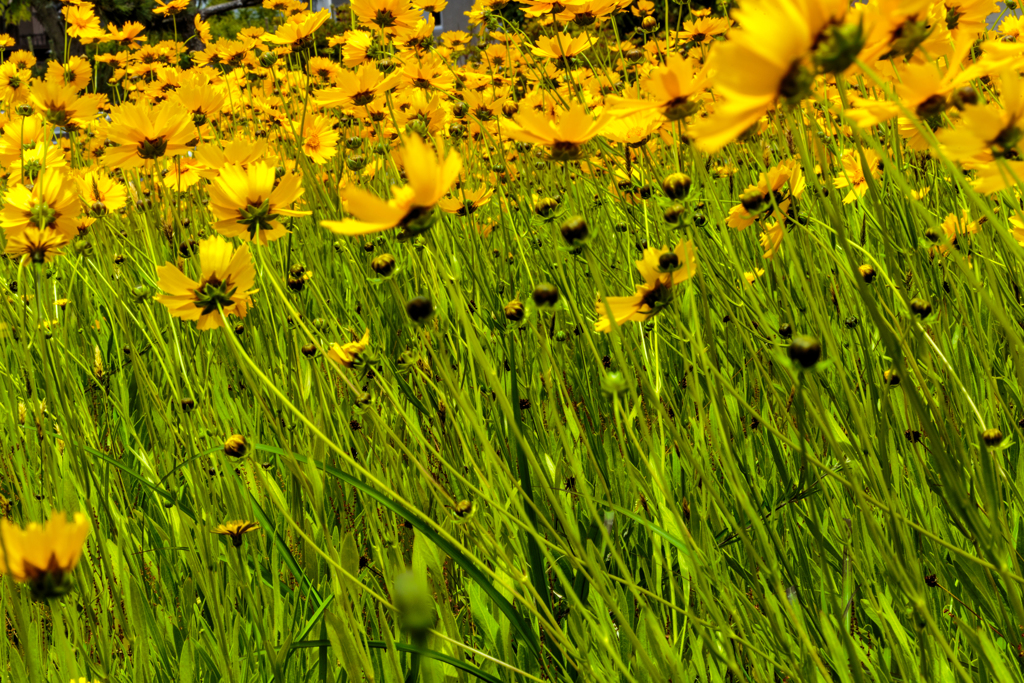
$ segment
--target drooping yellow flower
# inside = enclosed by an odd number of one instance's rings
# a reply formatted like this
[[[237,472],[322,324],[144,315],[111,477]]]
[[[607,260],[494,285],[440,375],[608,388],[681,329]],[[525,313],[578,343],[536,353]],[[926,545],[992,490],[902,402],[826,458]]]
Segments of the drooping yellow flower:
[[[172,316],[195,322],[199,330],[217,329],[224,324],[220,309],[226,315],[236,315],[241,318],[245,316],[251,303],[250,295],[256,291],[252,289],[255,279],[255,272],[247,245],[243,244],[238,250],[234,250],[231,244],[218,235],[201,241],[199,245],[199,256],[201,271],[200,281],[192,280],[170,263],[157,267],[158,287],[166,293],[155,298],[166,306]]]
[[[61,255],[61,249],[67,242],[67,237],[50,228],[40,229],[31,227],[8,239],[6,253],[13,258],[18,259],[25,258],[34,263],[46,263]]]
[[[640,82],[640,88],[650,99],[628,98],[608,96],[608,105],[616,115],[626,115],[640,111],[655,110],[660,112],[669,120],[674,121],[683,119],[697,112],[700,108],[704,92],[709,84],[707,65],[700,66],[678,53],[673,53],[668,56],[665,66],[655,68]]]
[[[90,532],[90,525],[85,515],[76,512],[70,522],[64,513],[56,513],[43,525],[33,522],[22,528],[6,519],[0,521],[0,574],[7,574],[17,582],[29,584],[35,597],[40,598],[56,597],[68,591],[71,586],[64,580],[79,562],[85,540]]]
[[[191,113],[178,101],[166,100],[153,106],[142,103],[127,103],[113,109],[108,136],[117,145],[107,149],[104,154],[104,164],[110,168],[130,169],[141,166],[150,161],[167,156],[175,156],[185,153],[198,138],[198,131],[193,122]]]
[[[732,15],[737,24],[724,41],[715,45],[709,60],[710,69],[715,72],[715,92],[724,98],[711,117],[690,128],[697,146],[707,152],[716,152],[751,127],[778,102],[795,103],[808,95],[815,75],[807,61],[818,39],[827,27],[841,22],[849,7],[847,0],[745,0]]]
[[[346,188],[342,193],[348,211],[356,218],[339,221],[321,221],[323,226],[338,234],[353,236],[369,234],[399,227],[410,233],[420,232],[429,228],[432,223],[432,211],[454,183],[462,168],[461,156],[451,151],[443,162],[439,162],[440,154],[426,144],[417,136],[413,135],[406,139],[402,156],[408,184],[402,187],[392,187],[392,200],[386,202],[370,193],[355,187]]]
[[[740,203],[730,209],[727,219],[727,225],[738,230],[744,230],[762,216],[768,214],[781,221],[790,209],[793,200],[799,198],[806,186],[806,181],[798,162],[794,160],[785,161],[761,174],[757,183],[747,186],[740,196]]]
[[[79,94],[79,90],[75,85],[67,83],[62,79],[37,82],[31,89],[29,98],[34,108],[50,123],[56,126],[72,129],[84,126],[97,116],[98,108],[106,103],[106,96],[97,94]]]
[[[225,535],[230,537],[235,548],[240,548],[243,542],[243,537],[247,532],[259,529],[259,525],[254,522],[242,520],[229,522],[219,525],[212,530],[213,534]]]
[[[24,185],[17,185],[9,189],[3,200],[3,208],[0,212],[0,223],[8,239],[16,237],[29,228],[46,229],[54,229],[69,240],[77,235],[77,216],[81,207],[74,184],[62,169],[48,169],[42,173],[30,189]]]
[[[276,184],[276,168],[260,161],[245,167],[234,165],[227,165],[222,168],[218,177],[209,188],[211,212],[216,220],[213,228],[226,237],[238,237],[250,241],[258,237],[263,245],[288,233],[280,218],[309,215],[309,212],[294,210],[289,208],[304,193],[300,177],[293,173],[285,173]]]
[[[644,321],[660,312],[671,300],[673,287],[693,277],[697,270],[696,251],[692,241],[682,240],[672,252],[666,248],[645,250],[643,258],[636,262],[636,267],[645,281],[636,286],[636,291],[632,296],[599,298],[595,307],[598,318],[594,325],[597,332],[611,332],[613,318],[617,326],[629,321]]]
[[[346,367],[351,368],[358,363],[360,355],[365,350],[369,343],[369,331],[367,327],[362,336],[358,341],[354,341],[343,344],[333,343],[328,353],[328,358]]]
[[[582,151],[581,146],[598,134],[610,119],[609,114],[604,113],[595,120],[586,110],[582,104],[574,103],[555,120],[533,109],[521,110],[514,122],[506,122],[502,128],[510,139],[548,146],[550,158],[556,161],[569,161],[579,158]]]

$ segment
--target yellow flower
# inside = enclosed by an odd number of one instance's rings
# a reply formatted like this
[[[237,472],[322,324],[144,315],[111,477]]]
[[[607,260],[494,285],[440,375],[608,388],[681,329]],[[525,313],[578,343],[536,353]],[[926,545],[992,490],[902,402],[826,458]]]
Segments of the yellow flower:
[[[81,43],[86,44],[93,42],[103,37],[105,33],[100,26],[100,21],[93,11],[94,4],[86,2],[65,6],[64,11],[67,29],[67,33],[70,37],[77,38]]]
[[[360,24],[372,27],[375,31],[379,30],[384,36],[395,36],[414,27],[422,16],[422,12],[418,10],[407,0],[352,0],[351,9],[355,14]]]
[[[19,234],[9,239],[7,245],[6,252],[9,256],[19,259],[26,256],[32,263],[45,263],[60,255],[62,246],[67,243],[67,237],[50,228],[40,229],[32,227],[26,229]]]
[[[341,345],[333,343],[328,353],[328,358],[349,368],[353,367],[359,360],[359,356],[369,344],[369,330],[365,329],[363,336],[358,340]]]
[[[124,186],[102,170],[97,169],[89,172],[77,179],[78,190],[81,199],[86,205],[87,210],[94,216],[101,216],[121,209],[127,205],[127,192]]]
[[[581,146],[599,133],[609,121],[609,115],[605,113],[595,120],[581,104],[573,103],[569,110],[563,112],[556,122],[536,110],[529,108],[521,111],[514,122],[504,123],[505,134],[511,139],[543,145],[549,148],[550,159],[557,161],[568,161],[576,159],[581,155]]]
[[[608,96],[608,105],[616,115],[625,115],[646,110],[658,110],[670,121],[680,120],[697,112],[700,107],[703,94],[709,85],[707,65],[700,66],[678,53],[673,53],[668,56],[665,67],[656,67],[640,83],[641,90],[650,95],[650,99],[631,99],[615,96]]]
[[[232,543],[235,548],[240,548],[243,542],[243,537],[245,533],[254,530],[259,529],[259,525],[255,522],[239,520],[229,522],[219,525],[212,530],[212,533],[222,535],[230,536]]]
[[[278,28],[276,33],[263,36],[268,42],[284,45],[294,45],[299,44],[311,37],[314,32],[323,25],[330,16],[330,9],[324,9],[318,12],[298,14],[294,15]]]
[[[58,83],[62,81],[80,91],[84,89],[89,85],[93,72],[91,64],[87,59],[72,55],[64,65],[54,59],[49,63],[46,74],[46,80]]]
[[[411,233],[422,232],[430,227],[433,209],[453,185],[462,168],[461,156],[451,151],[443,162],[439,164],[439,154],[414,134],[405,141],[403,159],[408,185],[392,188],[393,198],[386,203],[374,195],[355,187],[345,189],[342,194],[347,210],[356,218],[339,221],[321,221],[323,226],[338,234],[353,236],[369,234],[400,227]]]
[[[244,318],[251,303],[255,274],[247,244],[234,251],[230,243],[218,235],[200,242],[199,251],[201,274],[199,283],[191,279],[173,265],[166,264],[157,268],[158,287],[166,293],[155,298],[167,307],[171,315],[189,321],[195,321],[199,330],[215,329],[224,325],[220,309],[227,315],[233,314]]]
[[[860,153],[856,150],[848,149],[843,154],[842,159],[843,175],[838,175],[833,182],[834,187],[841,189],[847,187],[851,188],[843,200],[844,204],[852,203],[860,198],[868,191],[869,185],[862,166]],[[881,177],[883,166],[877,154],[872,149],[864,149],[864,157],[870,170],[871,177],[877,179]]]
[[[185,153],[194,143],[198,137],[198,131],[192,120],[191,114],[179,101],[167,100],[152,106],[142,103],[127,103],[115,108],[112,112],[108,137],[117,145],[104,151],[104,164],[111,168],[131,169],[165,156],[175,156]]]
[[[599,317],[595,324],[595,332],[610,332],[612,318],[618,326],[628,321],[644,321],[660,312],[672,299],[672,287],[693,277],[697,269],[696,252],[692,241],[681,241],[672,252],[665,248],[645,250],[643,258],[635,263],[645,282],[636,286],[636,292],[631,296],[598,298],[595,309]]]
[[[22,528],[5,519],[0,521],[0,574],[7,574],[17,582],[30,584],[34,597],[41,598],[55,597],[67,592],[71,586],[65,582],[66,575],[72,571],[79,562],[85,540],[91,529],[85,514],[75,513],[70,523],[64,513],[56,513],[43,525],[33,522]]]
[[[334,122],[331,118],[321,115],[307,114],[303,121],[295,124],[302,141],[302,150],[310,160],[319,165],[325,164],[328,160],[336,155],[339,133],[335,131],[333,126]]]
[[[566,33],[556,34],[554,39],[542,35],[537,41],[537,45],[530,50],[536,55],[552,59],[567,59],[586,50],[593,42],[588,33],[584,32],[574,38]]]
[[[169,16],[173,16],[185,11],[188,7],[190,0],[168,0],[165,2],[161,0],[155,0],[156,7],[153,10],[154,14]]]
[[[797,161],[792,160],[783,162],[760,175],[758,183],[748,186],[740,196],[741,203],[731,208],[727,218],[727,226],[743,231],[752,224],[765,212],[770,210],[772,216],[779,219],[789,211],[792,201],[801,195],[806,186],[802,171]],[[788,193],[782,191],[788,184]]]
[[[219,175],[209,188],[211,212],[216,219],[213,228],[226,237],[239,237],[250,242],[258,236],[263,245],[288,233],[279,218],[308,215],[310,213],[287,208],[299,199],[304,192],[298,174],[285,173],[277,183],[275,168],[260,161],[247,167],[227,165],[222,168]]]
[[[710,70],[714,71],[715,91],[725,99],[708,120],[700,122],[691,129],[697,146],[707,152],[716,152],[751,127],[780,100],[793,104],[808,95],[815,73],[804,63],[825,27],[842,19],[849,5],[848,0],[746,0],[732,15],[738,24],[724,42],[716,44],[709,59]]]
[[[49,228],[54,229],[70,240],[77,235],[77,223],[76,218],[80,209],[80,203],[73,182],[59,169],[50,169],[41,174],[37,182],[30,189],[23,185],[18,185],[9,189],[4,199],[4,205],[0,215],[0,224],[3,228],[8,240],[18,236],[25,230],[32,227],[40,229]]]
[[[105,104],[106,100],[104,95],[90,94],[79,95],[79,88],[73,84],[65,83],[64,77],[57,80],[39,81],[32,87],[29,98],[34,108],[50,123],[56,126],[72,129],[84,126],[94,119],[100,106]]]
[[[387,77],[378,70],[376,66],[371,64],[359,67],[355,72],[345,71],[337,78],[337,87],[320,90],[315,95],[315,101],[320,105],[326,107],[341,107],[364,106],[370,104],[379,95],[394,87],[398,81],[397,75]]]

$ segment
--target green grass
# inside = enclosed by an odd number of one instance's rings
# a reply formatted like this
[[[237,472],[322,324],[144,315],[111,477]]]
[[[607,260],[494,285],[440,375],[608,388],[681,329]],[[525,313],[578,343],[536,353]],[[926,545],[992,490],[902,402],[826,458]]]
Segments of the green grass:
[[[52,266],[0,264],[8,292],[0,303],[5,342],[0,356],[1,512],[18,521],[44,520],[53,510],[84,511],[94,526],[70,594],[41,604],[7,578],[0,589],[10,646],[0,648],[0,677],[14,681],[326,681],[985,681],[1023,681],[1020,452],[1024,258],[1005,221],[1018,208],[1010,197],[979,198],[939,161],[907,151],[885,125],[869,143],[894,150],[864,198],[843,206],[829,167],[816,179],[814,147],[839,157],[846,144],[825,132],[793,126],[791,152],[784,119],[763,137],[768,165],[798,157],[809,180],[779,254],[765,261],[754,228],[726,229],[725,215],[765,166],[760,143],[729,147],[723,158],[740,169],[733,178],[714,178],[701,155],[683,146],[651,146],[632,161],[650,180],[650,197],[630,203],[606,176],[543,161],[541,150],[516,151],[521,180],[499,184],[492,202],[468,218],[445,216],[422,238],[333,239],[317,221],[338,216],[332,187],[307,174],[312,218],[294,220],[291,237],[255,249],[259,293],[243,327],[201,333],[154,301],[156,265],[177,259],[179,243],[211,234],[203,193],[188,190],[180,235],[163,229],[170,192],[153,192],[156,201],[100,220]],[[684,237],[695,242],[700,270],[658,317],[601,334],[592,331],[596,295],[633,292],[640,245],[673,245]],[[924,233],[960,211],[987,221],[941,256]],[[680,168],[694,179],[680,224],[664,222],[660,178]],[[821,341],[823,360],[808,371],[789,361],[781,325]],[[372,338],[361,368],[347,370],[326,361],[329,344],[354,340],[368,327]],[[574,214],[586,217],[593,239],[580,251],[564,245],[557,226]],[[458,148],[474,178],[504,152],[464,141]],[[238,550],[210,529],[235,518],[259,522]],[[408,320],[404,303],[417,294],[431,297],[436,315],[423,326]],[[534,307],[528,297],[539,282],[555,283],[562,295],[553,310]],[[546,221],[531,211],[530,192],[562,198],[556,215]],[[384,251],[395,255],[400,269],[387,280],[373,275],[368,262]],[[236,432],[250,443],[244,458],[225,456],[221,444]],[[528,304],[524,323],[507,322],[502,307],[516,296]],[[314,274],[298,293],[284,283],[296,262]],[[621,151],[601,143],[588,149],[610,167],[622,163]],[[879,273],[869,285],[856,272],[866,262]],[[915,297],[932,305],[926,318],[911,312]],[[1006,437],[991,446],[980,435],[991,427]],[[759,266],[767,272],[750,286],[742,274]],[[920,203],[907,190],[932,187]]]

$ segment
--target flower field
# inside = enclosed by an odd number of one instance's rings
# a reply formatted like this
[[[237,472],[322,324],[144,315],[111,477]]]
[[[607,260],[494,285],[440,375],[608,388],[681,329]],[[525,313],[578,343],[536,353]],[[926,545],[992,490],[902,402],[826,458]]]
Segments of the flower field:
[[[144,0],[147,21],[112,22],[110,3],[69,2],[60,7],[63,35],[46,50],[0,35],[0,218],[5,256],[0,262],[0,611],[5,623],[0,680],[16,683],[597,682],[1024,682],[1024,83],[1024,22],[1015,3],[984,0],[798,0],[476,0],[465,32],[435,29],[446,0],[362,0],[319,11],[295,0],[242,1],[233,13],[181,0]]]

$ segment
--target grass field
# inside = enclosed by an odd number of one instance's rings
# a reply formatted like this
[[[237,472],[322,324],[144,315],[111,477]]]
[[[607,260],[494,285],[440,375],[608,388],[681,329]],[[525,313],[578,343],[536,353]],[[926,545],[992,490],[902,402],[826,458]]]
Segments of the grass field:
[[[0,69],[4,182],[0,376],[0,610],[6,622],[0,680],[18,683],[226,682],[831,681],[1024,681],[1024,558],[1021,433],[1024,428],[1024,160],[1024,46],[1018,9],[978,0],[876,0],[849,10],[845,0],[741,0],[737,3],[477,3],[471,33],[434,34],[419,0],[357,0],[339,22],[287,0],[267,0],[268,22],[233,36],[176,0],[156,5],[176,31],[144,42],[148,27],[101,25],[102,6],[67,4],[65,54],[46,64],[8,44]]]

